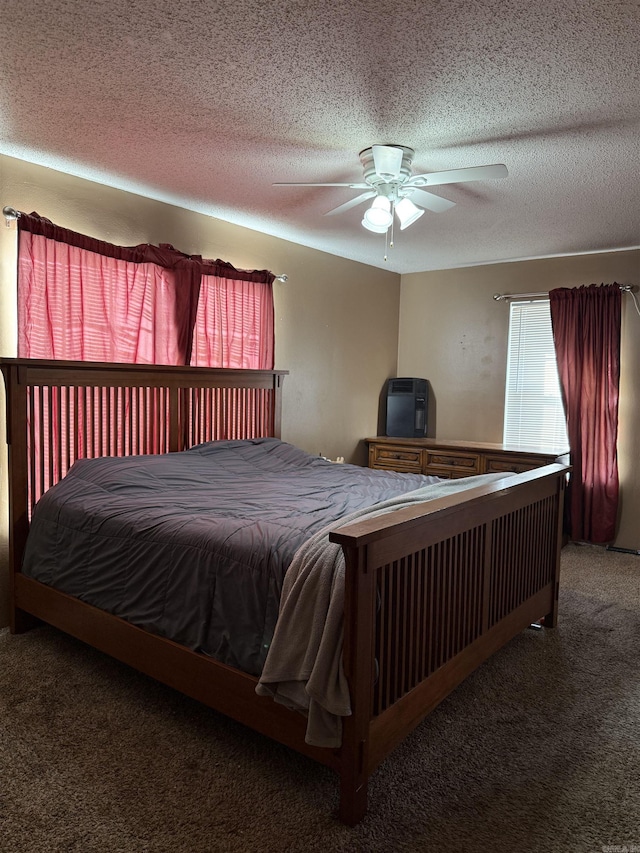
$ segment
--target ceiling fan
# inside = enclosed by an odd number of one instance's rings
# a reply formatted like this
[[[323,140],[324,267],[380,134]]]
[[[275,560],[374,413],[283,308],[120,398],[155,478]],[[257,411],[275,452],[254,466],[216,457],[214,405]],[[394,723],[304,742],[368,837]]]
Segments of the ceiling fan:
[[[423,215],[425,209],[437,213],[445,211],[456,205],[452,202],[436,195],[423,188],[439,185],[502,178],[508,175],[506,165],[498,164],[464,168],[425,174],[412,175],[411,166],[415,152],[409,147],[398,145],[374,145],[361,151],[359,155],[364,171],[364,181],[351,183],[274,183],[274,186],[301,186],[344,187],[366,190],[361,194],[329,211],[325,215],[340,214],[372,198],[372,205],[366,210],[361,224],[369,230],[378,233],[386,233],[393,222],[394,212],[398,219],[402,231]]]

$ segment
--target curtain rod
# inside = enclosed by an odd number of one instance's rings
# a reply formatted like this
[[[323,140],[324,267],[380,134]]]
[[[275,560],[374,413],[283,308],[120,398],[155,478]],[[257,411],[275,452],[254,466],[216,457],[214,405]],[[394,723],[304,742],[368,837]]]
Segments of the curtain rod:
[[[494,300],[499,301],[513,299],[537,299],[549,297],[549,291],[545,292],[520,293],[510,294],[503,294],[497,293],[492,296]],[[632,292],[632,285],[619,285],[619,289],[624,292]]]
[[[2,212],[6,221],[6,226],[10,228],[10,223],[12,220],[16,220],[21,216],[21,212],[9,206],[4,206]],[[288,275],[283,273],[275,275],[275,279],[283,283],[288,281]]]

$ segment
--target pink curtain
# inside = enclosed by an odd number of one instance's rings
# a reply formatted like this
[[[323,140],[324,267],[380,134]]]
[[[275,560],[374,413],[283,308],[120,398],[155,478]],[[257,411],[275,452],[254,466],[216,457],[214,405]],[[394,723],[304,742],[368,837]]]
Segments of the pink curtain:
[[[221,260],[212,261],[181,253],[168,244],[120,247],[60,227],[34,213],[19,216],[18,322],[19,326],[18,354],[23,357],[161,364],[190,364],[217,367],[273,367],[273,274],[268,271],[242,271]],[[195,333],[197,350],[192,357]]]
[[[216,274],[202,274],[200,295],[194,331],[191,363],[195,366],[216,366],[233,368],[272,369],[274,362],[274,323],[272,290],[271,283],[228,279]]]
[[[179,308],[175,272],[151,263],[135,263],[103,255],[22,230],[19,237],[18,350],[20,355],[52,359],[159,364],[179,364],[184,361],[176,315]]]
[[[617,459],[618,403],[620,364],[621,294],[619,284],[556,289],[550,292],[551,318],[570,446],[572,470],[566,512],[570,539],[601,544],[610,542],[615,538],[619,490]]]

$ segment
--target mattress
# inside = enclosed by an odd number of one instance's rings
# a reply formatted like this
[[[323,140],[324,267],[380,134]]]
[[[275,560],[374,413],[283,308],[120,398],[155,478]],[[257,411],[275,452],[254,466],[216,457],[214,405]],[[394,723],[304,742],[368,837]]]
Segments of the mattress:
[[[66,476],[40,499],[34,510],[23,563],[24,574],[155,633],[254,675],[260,674],[273,637],[284,575],[297,549],[314,533],[352,512],[438,481],[435,477],[381,471],[345,464],[334,464],[276,439],[208,442],[186,451],[153,456],[77,460]]]

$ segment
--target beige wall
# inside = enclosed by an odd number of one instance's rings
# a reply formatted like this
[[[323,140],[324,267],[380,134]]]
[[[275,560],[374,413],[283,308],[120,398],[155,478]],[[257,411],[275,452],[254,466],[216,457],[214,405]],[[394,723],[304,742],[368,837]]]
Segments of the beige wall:
[[[640,251],[631,251],[499,264],[402,276],[400,314],[398,366],[399,375],[424,377],[430,380],[436,403],[435,435],[439,438],[502,442],[509,303],[493,301],[493,294],[535,292],[594,283],[640,284]],[[640,470],[638,463],[640,456],[640,318],[629,295],[623,298],[623,315],[618,457],[621,485],[621,512],[616,546],[640,550]]]
[[[265,268],[290,276],[287,283],[274,282],[276,318],[276,367],[291,371],[284,384],[283,438],[310,452],[367,464],[363,437],[377,432],[379,394],[388,377],[396,375],[400,277],[395,274],[349,261],[208,217],[0,155],[0,198],[5,205],[27,212],[35,211],[62,226],[120,245],[169,242],[182,251],[225,260],[242,269]],[[15,282],[16,277],[15,226],[7,230],[0,221],[0,356],[16,355]],[[7,494],[4,475],[0,492],[0,625],[6,624]],[[0,422],[0,465],[6,470],[3,407]],[[4,407],[4,392],[2,388],[0,406]]]

